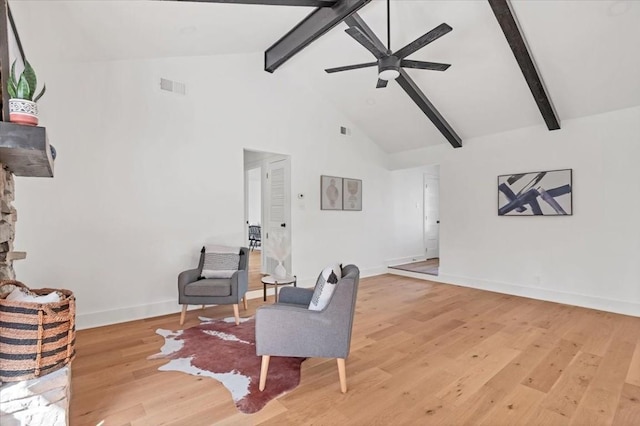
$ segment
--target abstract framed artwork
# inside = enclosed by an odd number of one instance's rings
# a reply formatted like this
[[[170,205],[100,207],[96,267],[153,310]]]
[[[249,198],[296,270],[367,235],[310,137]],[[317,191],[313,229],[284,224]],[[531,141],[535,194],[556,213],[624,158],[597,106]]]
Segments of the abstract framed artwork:
[[[321,210],[343,210],[343,178],[330,176],[321,175]]]
[[[503,216],[564,216],[573,214],[572,195],[572,169],[557,170],[523,173],[498,176],[498,215]]]
[[[343,178],[343,210],[362,211],[362,180],[357,179]]]

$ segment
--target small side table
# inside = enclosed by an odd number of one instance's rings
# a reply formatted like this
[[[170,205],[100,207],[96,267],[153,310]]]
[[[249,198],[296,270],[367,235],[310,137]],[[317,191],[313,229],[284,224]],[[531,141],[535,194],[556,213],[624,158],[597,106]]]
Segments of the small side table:
[[[297,287],[297,276],[287,276],[280,278],[270,275],[262,277],[261,281],[263,284],[263,300],[266,301],[267,285],[275,285],[275,302],[278,303],[278,285],[286,285],[293,284],[294,287]]]

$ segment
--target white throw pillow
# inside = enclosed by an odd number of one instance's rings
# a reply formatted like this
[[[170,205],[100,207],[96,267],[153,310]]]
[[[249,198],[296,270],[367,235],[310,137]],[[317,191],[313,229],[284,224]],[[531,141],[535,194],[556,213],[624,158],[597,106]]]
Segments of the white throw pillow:
[[[336,263],[325,268],[320,275],[316,284],[315,288],[309,307],[310,310],[320,311],[324,309],[329,302],[338,282],[342,277],[341,265]]]

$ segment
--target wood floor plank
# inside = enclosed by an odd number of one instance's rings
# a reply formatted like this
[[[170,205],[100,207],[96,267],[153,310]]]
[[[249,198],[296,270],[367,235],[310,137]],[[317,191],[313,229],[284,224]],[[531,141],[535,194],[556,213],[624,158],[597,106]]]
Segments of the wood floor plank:
[[[347,418],[351,419],[350,424],[394,424],[399,414],[409,410],[424,397],[424,386],[427,382],[434,388],[440,388],[453,380],[455,376],[444,371],[440,371],[429,365],[414,365],[401,373],[397,373],[387,380],[381,383],[380,387],[367,393],[367,397],[351,404],[345,404],[338,408]],[[389,394],[389,389],[394,389],[397,394],[396,398],[385,398],[385,394]],[[379,402],[371,404],[372,399]]]
[[[542,407],[543,406],[538,406],[537,410],[534,412],[527,422],[527,424],[533,425],[556,426],[568,426],[570,423],[570,418],[565,417],[558,413],[547,409]]]
[[[278,400],[274,400],[269,403],[260,411],[251,415],[238,412],[220,421],[216,422],[216,426],[234,426],[268,424],[273,419],[282,415],[287,416],[288,410]]]
[[[496,374],[501,370],[510,362],[519,355],[519,351],[508,348],[498,348],[476,363],[467,362],[470,368],[461,375],[455,382],[436,394],[436,396],[445,402],[457,405],[463,404],[468,399],[476,392]]]
[[[592,424],[611,424],[617,410],[624,383],[634,350],[634,345],[624,341],[613,340],[601,362],[596,374],[591,381],[584,396],[578,406],[575,414],[572,418],[571,424],[575,425]]]
[[[511,389],[515,388],[532,369],[538,364],[539,360],[547,355],[552,348],[551,338],[546,335],[537,335],[537,338],[521,351],[517,356],[465,401],[449,414],[448,421],[452,424],[478,424],[496,405],[501,403]]]
[[[544,392],[522,385],[517,385],[515,389],[508,395],[487,414],[479,424],[482,426],[507,426],[527,424],[530,417],[535,413],[540,402],[545,396]]]
[[[626,382],[636,386],[640,386],[640,340],[638,340],[635,348],[634,352],[626,378]]]
[[[227,389],[215,380],[174,372],[157,371],[167,360],[147,359],[163,345],[163,339],[154,332],[158,329],[178,330],[179,313],[77,332],[77,357],[72,366],[71,425],[86,426],[105,420],[104,425],[156,426],[161,425],[332,425],[336,424],[371,425],[475,425],[479,424],[540,425],[639,425],[638,406],[640,383],[640,318],[620,315],[397,276],[383,275],[361,279],[353,328],[351,352],[346,362],[348,393],[341,394],[335,359],[309,358],[302,365],[300,386],[272,401],[258,413],[247,415],[238,412]],[[188,314],[185,328],[199,324],[198,316],[213,318],[231,317],[232,312],[229,306],[213,306]],[[243,316],[250,317],[264,301],[253,298]]]
[[[548,355],[552,347],[552,339],[545,335],[541,335],[526,347],[519,351],[519,355],[512,360],[501,370],[491,377],[487,384],[496,389],[507,388],[512,389],[519,383],[525,379],[540,361]]]
[[[588,386],[597,371],[601,361],[601,357],[588,353],[584,353],[580,352],[561,376],[556,384],[548,393],[541,406],[549,410],[557,413],[567,418],[572,417]]]
[[[576,343],[561,339],[558,343],[556,347],[548,354],[522,383],[526,386],[539,390],[547,393],[560,377],[566,367],[576,355],[581,347]]]
[[[640,387],[626,383],[623,387],[621,396],[613,422],[614,425],[627,426],[635,426],[640,425]]]
[[[472,348],[485,339],[501,330],[504,326],[496,323],[481,321],[473,321],[461,327],[466,332],[466,336],[459,340],[455,341],[441,349],[441,353],[447,356],[456,357],[461,353],[466,351]]]

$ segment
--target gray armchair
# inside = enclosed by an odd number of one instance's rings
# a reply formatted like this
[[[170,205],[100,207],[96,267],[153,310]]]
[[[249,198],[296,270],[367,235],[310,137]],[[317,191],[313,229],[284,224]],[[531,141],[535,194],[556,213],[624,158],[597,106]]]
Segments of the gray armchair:
[[[341,392],[347,392],[345,361],[349,353],[353,321],[360,271],[355,265],[347,265],[342,270],[342,278],[338,281],[337,286],[327,306],[321,311],[308,310],[313,293],[313,289],[285,287],[281,290],[277,304],[261,306],[256,312],[256,354],[262,357],[262,362],[259,388],[264,391],[270,356],[316,357],[337,358]]]
[[[214,304],[218,305],[223,304],[233,304],[234,314],[236,325],[239,325],[239,310],[238,305],[242,299],[246,311],[247,307],[246,293],[248,289],[248,248],[242,247],[240,251],[238,270],[229,278],[200,279],[202,268],[203,269],[205,248],[203,247],[201,251],[199,263],[197,268],[181,272],[178,277],[179,304],[183,305],[180,321],[180,325],[184,324],[187,308],[189,304],[202,306]]]

